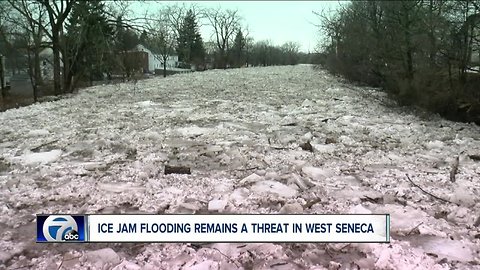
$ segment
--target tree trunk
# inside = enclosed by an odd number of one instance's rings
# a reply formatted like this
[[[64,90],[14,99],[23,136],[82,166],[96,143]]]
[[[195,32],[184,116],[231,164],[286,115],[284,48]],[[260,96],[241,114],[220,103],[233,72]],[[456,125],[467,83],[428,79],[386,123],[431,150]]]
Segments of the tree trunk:
[[[434,67],[435,65],[436,45],[435,33],[434,20],[434,16],[433,12],[434,6],[434,0],[430,0],[429,3],[429,26],[428,37],[430,45],[429,46],[429,65],[430,67]]]
[[[53,36],[52,40],[53,60],[53,77],[54,91],[55,95],[59,95],[63,93],[61,86],[61,75],[60,56],[59,39],[58,30],[56,29],[52,29]]]
[[[167,74],[166,65],[166,59],[164,59],[163,64],[163,77],[165,78]]]
[[[89,80],[89,85],[90,87],[93,86],[93,81],[92,68],[90,68],[88,73],[90,74],[88,74]],[[132,75],[133,77],[133,74]]]
[[[63,30],[60,30],[60,43],[61,59],[63,62],[63,67],[62,72],[63,70],[62,83],[62,88],[65,94],[66,93],[70,93],[72,92],[71,81],[71,69],[70,65],[69,56],[67,55],[66,46],[66,41],[64,35]]]
[[[40,58],[38,48],[40,48],[39,46],[35,46],[34,57],[34,77],[37,84],[37,85],[41,85],[43,84],[42,73],[41,75]]]
[[[407,48],[408,46],[406,54],[407,62],[407,77],[410,81],[413,80],[414,73],[413,66],[413,61],[412,50],[409,44],[408,43]]]
[[[39,30],[35,33],[35,27],[36,26],[32,25],[32,33],[34,36],[34,48],[32,48],[34,60],[33,66],[34,76],[35,81],[37,86],[43,84],[43,80],[42,76],[41,71],[40,57],[39,54],[41,50],[42,34],[43,32],[40,26],[36,29]]]
[[[449,81],[451,91],[453,89],[453,85],[452,70],[452,66],[450,58],[448,60],[448,67]]]
[[[31,50],[32,49],[28,49],[27,53],[28,63],[28,72],[33,91],[33,95],[34,103],[36,103],[38,99],[38,96],[37,85],[35,67],[34,68],[35,63],[32,63]],[[36,51],[36,48],[33,49]],[[37,54],[35,51],[34,54]]]
[[[74,86],[74,79],[73,72],[72,72],[64,67],[64,71],[66,74],[66,76],[64,76],[65,84],[64,82],[65,87],[65,91],[69,93],[72,93],[75,87]]]
[[[220,52],[220,60],[219,58],[220,63],[219,64],[220,68],[225,69],[226,69],[226,58],[225,49],[221,49]]]
[[[1,94],[2,98],[5,98],[6,94],[5,79],[5,68],[4,63],[5,63],[3,54],[1,57],[0,55],[0,78],[1,90]]]
[[[64,86],[63,87],[65,92],[67,92],[71,93],[73,89],[71,84],[72,82],[72,75],[70,69],[70,60],[69,62],[68,57],[65,52],[65,56],[63,58],[64,62],[63,69],[63,82]]]
[[[406,67],[407,77],[409,80],[409,82],[411,82],[413,78],[413,54],[412,41],[412,37],[410,32],[411,30],[410,23],[410,19],[407,12],[405,12],[405,19],[404,34],[406,50],[405,52],[406,62]]]

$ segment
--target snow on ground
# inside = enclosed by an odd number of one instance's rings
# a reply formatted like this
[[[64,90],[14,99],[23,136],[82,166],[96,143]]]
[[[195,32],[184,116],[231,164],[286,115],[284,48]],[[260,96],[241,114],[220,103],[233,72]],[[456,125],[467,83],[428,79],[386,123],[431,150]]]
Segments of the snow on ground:
[[[353,86],[309,66],[294,66],[206,71],[138,81],[138,91],[133,92],[133,84],[122,84],[91,87],[70,98],[9,110],[0,114],[0,268],[67,269],[311,269],[480,269],[480,198],[480,165],[468,155],[480,155],[480,128],[472,124],[455,123],[424,113],[397,107],[381,93],[372,89]],[[211,213],[216,212],[249,213],[391,213],[391,244],[88,244],[82,245],[34,244],[36,213]],[[163,175],[165,164],[191,167],[192,175]],[[458,155],[459,169],[455,182],[450,181],[449,170]],[[406,175],[424,190],[453,203],[435,199],[411,184]],[[313,152],[303,150],[299,145],[311,142]]]

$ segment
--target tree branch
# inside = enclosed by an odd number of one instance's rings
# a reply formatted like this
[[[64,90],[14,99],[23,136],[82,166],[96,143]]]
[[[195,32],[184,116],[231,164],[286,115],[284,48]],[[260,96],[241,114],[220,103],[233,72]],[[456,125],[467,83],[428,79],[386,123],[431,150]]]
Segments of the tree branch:
[[[406,174],[406,176],[409,182],[415,187],[416,187],[426,194],[434,198],[443,202],[449,203],[456,204],[448,200],[441,198],[426,191],[418,185],[413,182],[410,178],[408,174]]]

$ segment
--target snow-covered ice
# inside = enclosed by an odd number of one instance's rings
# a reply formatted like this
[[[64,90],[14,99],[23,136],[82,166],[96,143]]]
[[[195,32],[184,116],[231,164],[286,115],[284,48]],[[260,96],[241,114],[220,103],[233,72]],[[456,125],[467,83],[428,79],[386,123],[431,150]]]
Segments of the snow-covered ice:
[[[49,135],[49,131],[44,129],[38,129],[36,130],[32,130],[28,132],[28,136],[33,136],[31,137],[38,136],[44,136]]]
[[[57,150],[46,151],[48,152],[31,153],[27,153],[22,156],[21,159],[25,165],[41,164],[45,164],[53,162],[58,160],[62,154],[62,150],[56,149]]]
[[[398,106],[383,93],[371,88],[354,86],[321,70],[315,70],[305,64],[300,66],[213,70],[138,81],[136,92],[130,83],[89,87],[71,97],[10,110],[0,114],[0,269],[137,269],[476,269],[480,269],[480,228],[475,223],[480,215],[480,163],[467,156],[480,154],[480,128],[472,124],[450,122],[437,116]],[[33,242],[35,231],[35,214],[44,213],[128,213],[391,213],[391,244],[180,244],[126,244],[40,245]],[[163,174],[165,165],[190,167],[192,175]],[[449,179],[450,167],[459,155],[458,172],[454,184]],[[304,151],[299,145],[310,141],[314,151]],[[451,202],[445,202],[430,196],[427,192]],[[406,175],[426,192],[412,185]]]
[[[208,210],[214,212],[212,211],[217,211],[222,212],[225,208],[228,202],[227,200],[211,200],[208,204]]]

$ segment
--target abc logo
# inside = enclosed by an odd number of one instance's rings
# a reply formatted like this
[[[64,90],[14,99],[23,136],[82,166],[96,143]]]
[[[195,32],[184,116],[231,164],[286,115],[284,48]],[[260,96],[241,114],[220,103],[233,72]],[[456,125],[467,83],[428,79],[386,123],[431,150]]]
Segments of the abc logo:
[[[66,215],[53,215],[48,217],[45,221],[43,225],[43,233],[45,237],[49,241],[79,241],[78,227],[76,222],[72,216]]]

